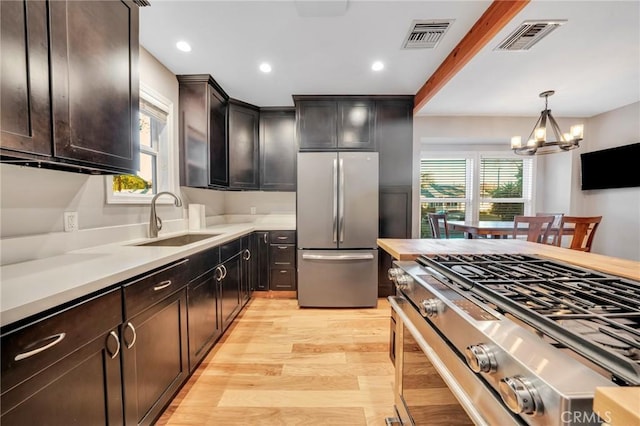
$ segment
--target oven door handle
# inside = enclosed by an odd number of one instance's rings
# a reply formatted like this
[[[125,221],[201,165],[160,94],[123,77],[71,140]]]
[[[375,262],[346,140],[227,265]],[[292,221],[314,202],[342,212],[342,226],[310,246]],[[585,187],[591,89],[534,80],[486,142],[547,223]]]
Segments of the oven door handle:
[[[304,254],[301,257],[305,260],[316,260],[339,261],[362,260],[370,260],[374,259],[374,254],[352,254],[330,255]]]
[[[451,391],[465,410],[473,422],[477,425],[489,425],[477,409],[467,394],[458,383],[444,363],[437,354],[426,341],[407,315],[404,311],[407,309],[413,309],[407,300],[401,297],[391,295],[388,299],[392,308],[397,314],[400,320],[410,333]]]

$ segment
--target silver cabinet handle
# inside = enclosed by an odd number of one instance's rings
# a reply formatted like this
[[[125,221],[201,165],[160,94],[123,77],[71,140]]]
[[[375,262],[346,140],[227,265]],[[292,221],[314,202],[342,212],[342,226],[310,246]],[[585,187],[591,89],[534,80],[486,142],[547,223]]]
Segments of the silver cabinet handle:
[[[21,353],[15,356],[14,360],[17,361],[23,360],[42,352],[56,345],[62,341],[67,334],[63,332],[49,336],[39,340],[28,346],[31,347],[43,342],[45,342],[51,339],[55,339],[47,344],[36,349]]]
[[[333,225],[332,223],[333,229],[333,243],[337,242],[338,228],[338,180],[337,159],[334,159],[333,162]]]
[[[267,233],[264,233],[263,236],[263,240],[266,245],[268,242],[267,237]]]
[[[277,239],[282,240],[286,240],[289,238],[285,236],[278,236]]]
[[[227,269],[225,265],[221,265],[222,270],[223,272],[222,279],[225,279],[227,275]]]
[[[129,321],[126,325],[126,328],[130,328],[132,330],[133,334],[133,338],[131,342],[132,343],[126,344],[126,342],[125,342],[127,349],[131,349],[134,345],[136,341],[137,336],[136,331],[132,323],[130,322]]]
[[[158,291],[164,289],[168,287],[172,284],[172,281],[170,280],[165,280],[167,281],[162,281],[159,285],[154,287],[153,289],[154,291]]]
[[[344,161],[341,157],[339,164],[339,169],[340,173],[339,180],[339,194],[340,198],[339,203],[339,215],[338,219],[339,223],[339,241],[340,243],[344,242],[345,223],[344,212],[344,204],[345,196],[344,192],[345,188],[344,181],[345,183],[344,170]]]
[[[250,250],[246,249],[244,252],[244,254],[243,259],[245,260],[249,260],[251,258],[251,254]]]
[[[120,341],[119,337],[118,336],[115,331],[111,331],[109,334],[109,336],[113,337],[115,340],[117,346],[115,352],[112,354],[110,356],[111,359],[115,359],[119,353],[121,348]]]
[[[221,267],[217,267],[215,270],[216,274],[215,277],[216,281],[220,282],[223,278],[223,272]]]
[[[347,255],[323,255],[307,254],[303,254],[302,258],[306,260],[330,260],[334,261],[363,260],[369,260],[374,259],[374,254],[363,254],[357,255],[359,254]]]
[[[284,274],[288,272],[287,270],[280,270],[279,272],[282,274]]]
[[[284,250],[289,248],[286,246],[278,246],[278,249]]]

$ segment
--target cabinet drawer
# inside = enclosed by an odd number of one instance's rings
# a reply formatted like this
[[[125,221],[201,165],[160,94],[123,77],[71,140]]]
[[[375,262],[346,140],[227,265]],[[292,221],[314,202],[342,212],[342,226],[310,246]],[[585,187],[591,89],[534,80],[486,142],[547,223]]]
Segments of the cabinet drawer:
[[[190,281],[200,276],[215,267],[220,263],[220,250],[218,246],[193,255],[189,259],[188,265],[189,271],[189,281]]]
[[[295,290],[295,269],[287,268],[279,268],[277,269],[271,269],[270,274],[270,290]]]
[[[296,231],[271,231],[270,236],[271,244],[295,244],[296,240]]]
[[[220,246],[220,263],[223,263],[238,253],[242,250],[241,243],[241,239],[237,239]]]
[[[295,267],[295,245],[289,244],[283,244],[275,245],[275,244],[270,246],[270,268]]]
[[[144,276],[134,281],[124,285],[124,318],[127,319],[160,301],[169,295],[181,289],[187,284],[188,270],[187,264],[189,259],[185,259],[175,264],[168,266],[150,274]]]
[[[109,292],[65,309],[16,330],[3,335],[1,339],[1,385],[2,393],[18,384],[73,352],[102,334],[122,323],[122,297],[120,287]]]

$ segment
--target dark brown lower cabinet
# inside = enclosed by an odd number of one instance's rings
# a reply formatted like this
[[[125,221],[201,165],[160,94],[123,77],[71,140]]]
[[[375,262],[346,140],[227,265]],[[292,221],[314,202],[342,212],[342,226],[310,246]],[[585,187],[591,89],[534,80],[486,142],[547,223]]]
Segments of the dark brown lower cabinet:
[[[216,270],[212,269],[189,283],[188,288],[188,319],[189,341],[189,359],[190,371],[193,371],[213,345],[222,332],[222,327],[218,312],[218,282],[216,278]]]
[[[131,318],[127,318],[121,328],[122,340],[122,360],[124,384],[124,405],[125,421],[127,425],[150,425],[154,422],[188,376],[187,327],[187,310],[186,289],[183,288]]]
[[[105,294],[52,314],[16,330],[2,334],[2,366],[1,425],[119,425],[123,423],[123,409],[120,356],[121,346],[118,325],[121,321],[121,292],[119,288]]]
[[[223,275],[219,282],[220,290],[219,303],[222,327],[223,332],[226,330],[240,310],[241,308],[241,281],[242,257],[240,251],[226,261],[222,263]]]
[[[240,290],[241,288],[241,305],[243,306],[247,304],[251,296],[252,284],[254,281],[255,270],[253,266],[256,260],[254,256],[251,234],[241,238],[242,252],[241,251],[242,260],[242,273]]]
[[[260,291],[264,291],[269,290],[269,279],[270,263],[269,259],[270,243],[270,236],[268,231],[260,231],[255,233],[257,250],[256,257],[256,285],[254,289]]]

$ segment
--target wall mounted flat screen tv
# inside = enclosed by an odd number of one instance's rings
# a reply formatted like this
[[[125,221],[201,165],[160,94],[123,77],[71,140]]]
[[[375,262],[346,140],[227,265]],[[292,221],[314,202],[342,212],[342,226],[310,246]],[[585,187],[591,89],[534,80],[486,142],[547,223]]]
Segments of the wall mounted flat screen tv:
[[[628,145],[581,154],[581,189],[586,190],[616,188],[635,187],[640,186],[640,143],[637,143]]]

